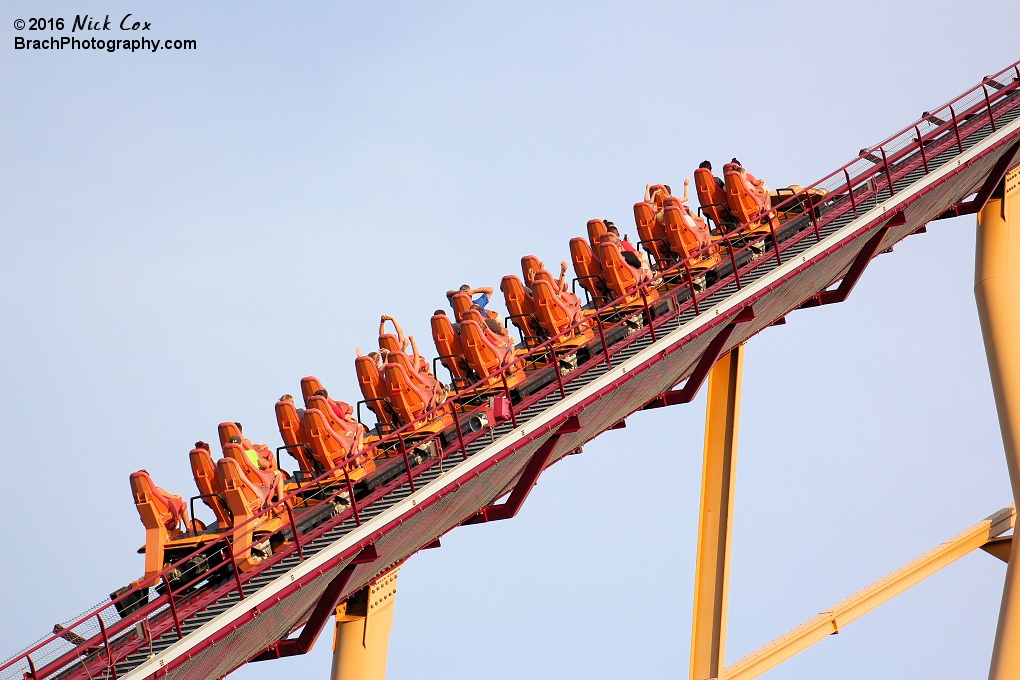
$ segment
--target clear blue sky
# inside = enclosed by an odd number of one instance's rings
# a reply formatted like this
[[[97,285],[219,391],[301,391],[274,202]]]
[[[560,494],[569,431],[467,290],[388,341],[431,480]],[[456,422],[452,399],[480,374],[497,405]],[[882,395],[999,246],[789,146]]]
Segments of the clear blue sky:
[[[195,439],[213,440],[218,421],[240,420],[254,440],[278,444],[272,403],[305,375],[318,375],[332,392],[355,400],[354,347],[372,344],[380,312],[391,313],[428,344],[428,317],[454,285],[496,285],[528,252],[558,262],[592,216],[626,225],[647,181],[679,185],[705,157],[721,162],[735,155],[772,186],[811,182],[1019,56],[1013,2],[533,4],[126,3],[5,2],[0,16],[0,431],[5,452],[5,519],[0,525],[0,658],[9,655],[141,573],[143,531],[131,502],[127,474],[142,467],[170,492],[193,495],[187,453]],[[727,656],[734,660],[1011,501],[973,298],[973,218],[940,222],[875,261],[846,304],[796,313],[750,342],[746,359]],[[687,677],[704,399],[691,405],[639,414],[548,472],[514,521],[459,529],[403,568],[391,643],[390,678],[683,678]],[[771,673],[775,679],[985,677],[1005,565],[979,551]],[[152,24],[152,37],[198,40],[194,52],[15,52],[15,18],[85,14],[118,18],[129,12]],[[234,674],[244,680],[327,676],[329,636],[307,657],[254,665]]]

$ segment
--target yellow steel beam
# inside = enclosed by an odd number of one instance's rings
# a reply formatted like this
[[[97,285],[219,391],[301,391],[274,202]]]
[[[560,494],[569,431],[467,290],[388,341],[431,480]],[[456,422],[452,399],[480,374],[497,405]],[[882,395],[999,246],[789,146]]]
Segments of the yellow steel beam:
[[[352,596],[337,608],[331,675],[331,680],[385,680],[389,637],[392,625],[397,579],[397,569]]]
[[[978,214],[977,243],[975,275],[975,293],[1009,475],[1015,502],[1020,502],[1020,168],[1007,174],[1004,183]],[[1014,540],[1007,568],[988,680],[1014,680],[1020,676],[1020,551],[1020,542]]]
[[[709,376],[698,545],[695,578],[690,671],[691,680],[718,678],[724,664],[732,519],[734,500],[742,372],[744,348],[741,344],[715,363]]]
[[[752,680],[828,636],[837,632],[846,625],[974,550],[980,548],[1013,527],[1015,516],[1014,506],[1010,505],[953,537],[931,550],[776,639],[726,667],[723,674],[724,680]]]

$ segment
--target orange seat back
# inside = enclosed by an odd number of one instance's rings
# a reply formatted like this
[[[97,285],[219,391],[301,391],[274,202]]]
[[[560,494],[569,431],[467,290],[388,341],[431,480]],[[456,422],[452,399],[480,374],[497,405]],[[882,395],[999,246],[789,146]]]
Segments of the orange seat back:
[[[579,301],[571,305],[566,304],[556,294],[555,287],[542,277],[536,277],[533,287],[534,298],[537,316],[542,327],[551,337],[559,334],[580,319],[581,306]]]
[[[465,355],[474,372],[484,378],[494,373],[501,367],[504,360],[510,352],[506,347],[499,347],[491,342],[483,322],[475,318],[466,318],[461,325],[462,338],[465,348]]]
[[[225,457],[217,461],[217,474],[228,506],[234,519],[235,532],[232,543],[232,555],[239,570],[243,572],[251,569],[263,559],[252,554],[254,531],[261,525],[272,518],[273,513],[268,513],[257,519],[253,519],[269,501],[274,491],[273,487],[254,484],[248,479],[240,464],[233,458]]]
[[[593,250],[594,251],[603,234],[607,233],[607,228],[602,219],[592,219],[587,222],[587,230],[589,243]]]
[[[542,269],[542,264],[538,257],[533,255],[526,255],[521,258],[522,275],[525,286],[530,288],[534,279],[535,273]]]
[[[218,434],[221,446],[221,447],[226,445],[232,437],[236,436],[243,442],[247,441],[240,428],[238,428],[235,422],[223,422],[218,425]]]
[[[755,186],[740,173],[733,164],[727,164],[724,168],[724,175],[727,201],[731,214],[742,224],[758,221],[771,207],[769,192],[762,186]]]
[[[639,282],[643,280],[643,273],[638,269],[633,268],[624,261],[620,247],[605,237],[599,245],[598,251],[603,270],[603,276],[607,285],[616,297],[621,297],[633,293]]]
[[[328,415],[326,411],[315,408],[309,408],[305,410],[304,419],[314,457],[324,470],[331,470],[340,465],[353,454],[354,438],[342,435],[330,427]],[[333,476],[343,473],[337,470]]]
[[[575,237],[570,240],[569,245],[574,271],[580,285],[594,297],[604,296],[607,290],[601,279],[602,273],[601,263],[594,255],[587,240],[581,237]]]
[[[699,168],[694,171],[694,180],[696,191],[703,214],[713,221],[717,225],[732,224],[735,220],[729,209],[726,190],[717,183],[712,172],[706,168]]]
[[[355,359],[355,369],[361,391],[368,407],[375,415],[378,423],[384,426],[390,427],[394,426],[392,415],[386,400],[387,399],[381,373],[377,365],[370,357],[360,356]]]
[[[232,518],[222,494],[223,490],[216,472],[215,464],[209,451],[201,448],[191,449],[189,456],[194,479],[198,490],[204,504],[211,509],[216,517],[219,529],[223,530],[232,526]]]
[[[304,404],[307,408],[309,398],[317,392],[324,389],[324,386],[318,378],[313,376],[306,376],[301,379],[301,390]]]
[[[432,316],[430,321],[434,342],[442,364],[447,368],[453,378],[463,384],[468,380],[470,368],[465,359],[461,338],[457,333],[446,314],[437,314]]]
[[[339,418],[333,409],[329,399],[321,396],[312,396],[309,400],[308,408],[319,410],[324,416],[331,429],[340,436],[350,437],[353,441],[357,436],[361,428],[360,424],[355,421],[350,421]]]
[[[451,299],[451,303],[454,313],[455,319],[459,323],[465,311],[466,311],[471,307],[472,303],[471,297],[467,294],[462,292],[458,292],[453,295]]]
[[[435,405],[435,396],[434,392],[418,386],[402,364],[393,362],[389,362],[384,365],[382,373],[387,397],[399,419],[405,424],[414,421]]]
[[[514,275],[507,275],[501,281],[500,288],[503,293],[510,320],[520,331],[527,346],[533,346],[540,343],[541,329],[536,317],[534,303],[532,296],[525,287],[520,278]]]
[[[699,245],[697,239],[686,226],[683,219],[682,208],[675,205],[670,205],[665,208],[664,218],[669,246],[676,255],[682,259],[690,258],[697,252]]]
[[[309,472],[316,472],[314,460],[306,448],[309,444],[308,437],[301,419],[293,402],[289,401],[278,401],[275,406],[275,410],[281,437],[287,447],[286,451],[297,461],[300,469]]]
[[[634,214],[636,226],[640,241],[645,250],[653,256],[657,262],[673,260],[666,241],[665,225],[656,218],[657,209],[653,205],[647,202],[639,202],[634,205]]]
[[[394,334],[384,334],[379,336],[378,341],[379,349],[389,351],[401,351],[402,349],[400,345],[399,338]]]
[[[169,493],[155,485],[146,470],[140,470],[128,476],[134,501],[146,529],[156,529],[161,527],[171,531],[177,530],[181,522],[187,515],[185,502],[180,496]]]

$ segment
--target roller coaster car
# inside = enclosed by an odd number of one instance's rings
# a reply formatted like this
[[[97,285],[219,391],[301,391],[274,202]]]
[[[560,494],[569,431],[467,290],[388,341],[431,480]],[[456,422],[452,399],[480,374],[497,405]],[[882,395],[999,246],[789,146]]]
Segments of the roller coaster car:
[[[775,216],[771,209],[770,191],[763,184],[748,173],[742,172],[737,164],[729,163],[724,166],[724,173],[727,200],[730,212],[740,224],[741,235],[751,238],[762,236],[770,231],[770,223],[774,226],[779,226],[774,222]]]
[[[663,269],[676,260],[669,247],[664,222],[657,217],[658,210],[652,203],[642,201],[634,205],[634,214],[636,226],[639,237],[639,243],[648,253],[652,255],[659,269]]]
[[[454,387],[467,386],[474,382],[472,378],[471,369],[464,355],[464,350],[460,335],[456,330],[446,314],[436,314],[431,317],[430,322],[434,342],[441,362],[450,373]]]
[[[781,221],[789,219],[805,213],[809,207],[814,207],[816,211],[816,217],[821,212],[820,207],[828,195],[828,190],[817,188],[812,188],[805,191],[802,186],[793,184],[787,187],[774,190],[770,195],[771,206],[777,207],[797,195],[801,194],[796,200],[782,206],[777,212],[777,216]]]
[[[297,462],[301,471],[315,475],[323,471],[318,468],[311,453],[310,442],[302,421],[293,402],[289,400],[285,401],[278,401],[275,405],[275,410],[280,433],[285,445],[285,449]]]
[[[633,267],[625,261],[621,247],[614,242],[610,234],[602,235],[598,248],[599,258],[602,264],[604,278],[613,295],[618,298],[625,298],[625,305],[640,300],[636,293],[637,286],[651,278],[649,273],[642,269]],[[655,299],[659,296],[653,289],[645,293],[645,299],[650,300]]]
[[[701,272],[715,268],[721,261],[718,246],[714,244],[707,223],[703,218],[694,216],[687,207],[675,199],[667,199],[664,211],[665,232],[670,249],[682,260],[688,260],[688,265],[693,274],[700,275]]]
[[[246,470],[238,458],[244,459],[244,453],[237,444],[229,444],[224,457],[217,461],[217,473],[222,485],[224,497],[234,519],[235,531],[232,540],[232,551],[239,570],[243,572],[251,569],[272,554],[270,537],[281,529],[285,522],[279,516],[287,512],[281,508],[276,508],[256,517],[269,503],[275,491],[271,478],[268,484],[261,484],[251,481],[251,466]]]
[[[738,221],[730,211],[726,188],[719,185],[711,171],[706,168],[699,168],[694,171],[694,180],[696,191],[703,214],[713,222],[722,233],[730,231],[738,226]]]
[[[538,322],[534,301],[532,296],[519,277],[512,275],[503,276],[500,287],[503,293],[507,309],[509,311],[508,320],[514,324],[520,332],[525,347],[533,347],[541,343],[545,339],[545,334]]]
[[[164,568],[164,547],[169,541],[185,536],[188,530],[189,517],[186,505],[182,497],[167,492],[154,484],[146,470],[140,470],[130,475],[129,480],[135,505],[146,533],[145,544],[145,573],[142,578],[132,583],[130,587],[155,585],[155,576]]]

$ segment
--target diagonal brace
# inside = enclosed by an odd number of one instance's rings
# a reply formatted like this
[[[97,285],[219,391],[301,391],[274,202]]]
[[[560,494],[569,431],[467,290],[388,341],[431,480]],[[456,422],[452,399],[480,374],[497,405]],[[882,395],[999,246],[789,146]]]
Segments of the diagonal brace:
[[[737,324],[753,320],[755,316],[752,307],[745,307],[735,315],[732,321],[728,324],[712,339],[683,388],[676,390],[667,391],[643,406],[643,410],[688,403],[692,401],[707,378],[712,368],[722,354],[725,347]]]
[[[484,507],[476,514],[464,521],[464,525],[482,523],[513,518],[517,514],[536,483],[538,478],[548,463],[561,436],[565,434],[576,432],[581,429],[579,421],[576,415],[570,417],[557,429],[555,433],[544,442],[532,456],[522,473],[509,497],[505,502],[498,504],[491,504]]]
[[[890,227],[900,223],[904,225],[905,221],[897,221],[897,215],[902,219],[902,213],[897,213],[886,225],[877,230],[861,249],[837,288],[830,291],[823,291],[802,304],[800,308],[807,308],[842,302],[846,300],[857,283],[868,265],[880,248],[883,240]]]
[[[980,212],[996,190],[1002,183],[1009,168],[1020,149],[1019,141],[1003,153],[993,167],[975,198],[969,201],[958,203],[933,219],[943,219]]]
[[[379,556],[374,544],[370,544],[360,551],[351,561],[330,583],[326,588],[297,638],[279,640],[274,646],[251,659],[251,661],[260,661],[305,654],[312,649],[326,622],[339,604],[342,593],[358,565],[376,561]]]

